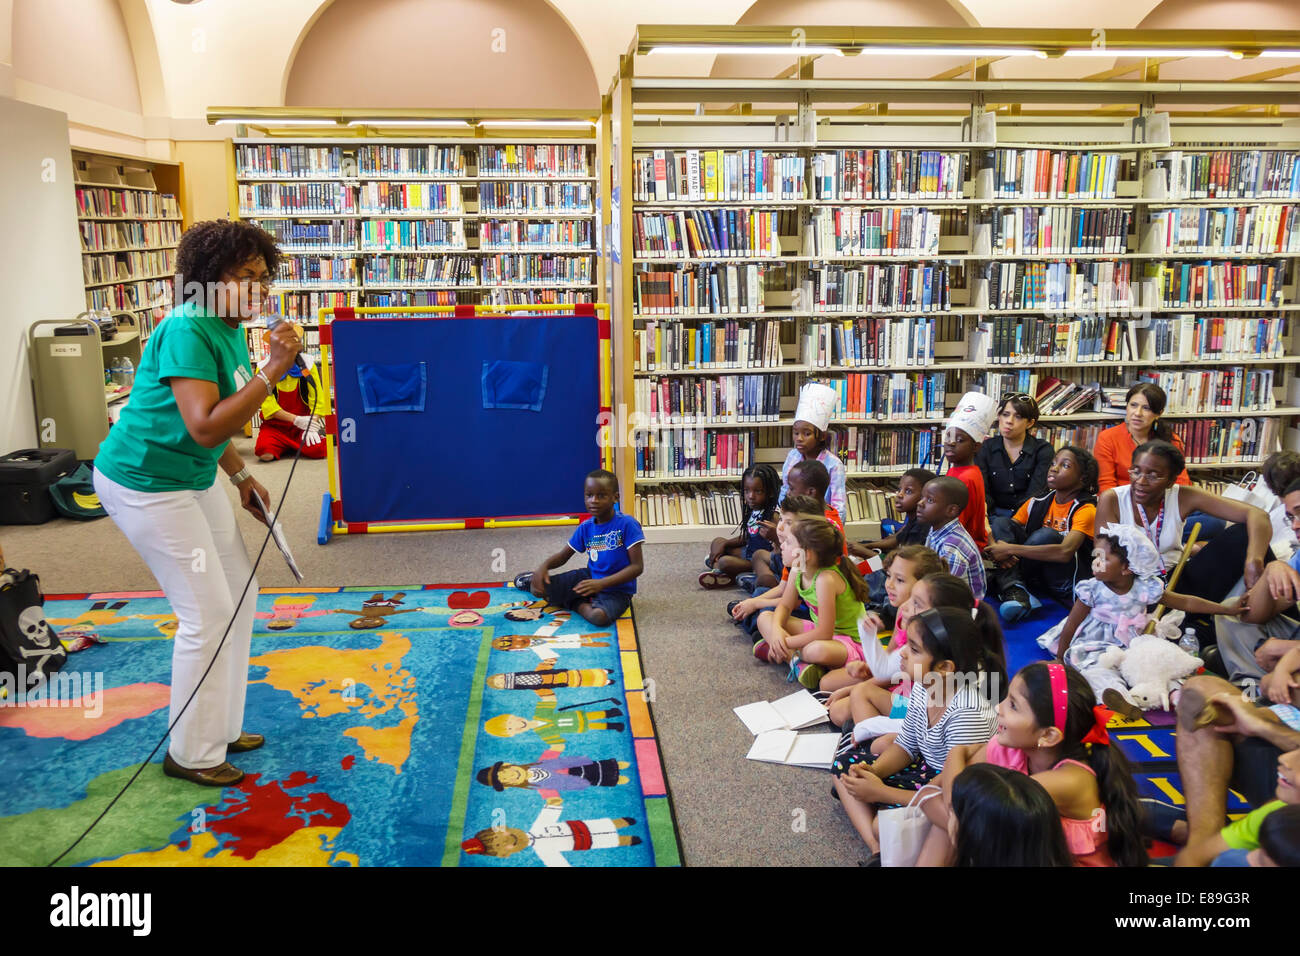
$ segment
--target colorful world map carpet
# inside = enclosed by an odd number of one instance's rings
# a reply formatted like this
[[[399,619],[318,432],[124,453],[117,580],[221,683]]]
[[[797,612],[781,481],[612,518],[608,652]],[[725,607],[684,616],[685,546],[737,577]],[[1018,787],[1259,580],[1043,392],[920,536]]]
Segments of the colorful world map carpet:
[[[233,756],[247,777],[237,786],[215,789],[164,776],[160,766],[148,766],[104,820],[62,861],[62,865],[583,866],[671,866],[680,864],[680,847],[641,668],[631,612],[604,630],[508,586],[473,585],[263,590],[252,640],[245,729],[267,736],[265,748]],[[0,865],[45,865],[72,843],[126,782],[167,728],[173,614],[160,593],[60,595],[46,600],[46,618],[64,640],[90,630],[104,641],[70,657],[56,683],[24,707],[10,695],[0,712]]]

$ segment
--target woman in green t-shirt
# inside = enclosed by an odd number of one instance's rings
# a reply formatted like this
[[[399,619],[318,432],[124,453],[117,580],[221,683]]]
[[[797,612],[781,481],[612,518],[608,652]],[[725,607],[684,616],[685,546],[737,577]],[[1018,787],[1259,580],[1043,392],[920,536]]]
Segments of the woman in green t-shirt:
[[[146,344],[127,407],[100,447],[95,462],[95,487],[103,506],[155,576],[176,615],[171,688],[171,738],[163,772],[205,785],[226,786],[239,782],[244,774],[226,761],[227,754],[260,748],[263,737],[242,731],[250,641],[258,588],[228,497],[216,481],[218,465],[237,487],[243,508],[261,520],[253,494],[270,504],[268,491],[249,474],[231,439],[242,430],[302,349],[292,325],[283,323],[271,333],[267,363],[253,374],[240,321],[256,317],[281,258],[273,238],[262,230],[242,222],[210,221],[191,226],[179,242],[175,282],[177,304]]]

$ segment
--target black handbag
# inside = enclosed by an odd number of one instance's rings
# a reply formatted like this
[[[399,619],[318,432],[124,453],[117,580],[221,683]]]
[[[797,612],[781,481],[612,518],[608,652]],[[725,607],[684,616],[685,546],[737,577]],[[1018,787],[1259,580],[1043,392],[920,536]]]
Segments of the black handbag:
[[[22,694],[36,690],[44,685],[49,675],[60,669],[66,661],[67,653],[58,637],[45,619],[43,611],[43,597],[37,575],[26,570],[6,569],[0,575],[0,673],[9,679],[0,679],[0,686],[8,685]]]

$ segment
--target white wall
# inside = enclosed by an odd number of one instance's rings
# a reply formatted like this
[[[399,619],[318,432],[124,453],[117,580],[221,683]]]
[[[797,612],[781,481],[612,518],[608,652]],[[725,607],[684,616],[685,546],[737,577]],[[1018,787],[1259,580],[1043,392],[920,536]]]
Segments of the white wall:
[[[33,321],[49,318],[74,318],[85,306],[67,114],[0,97],[0,129],[5,130],[5,144],[0,153],[0,224],[0,286],[5,292],[4,306],[0,310],[0,409],[0,454],[37,445],[31,384],[26,348],[26,332]]]

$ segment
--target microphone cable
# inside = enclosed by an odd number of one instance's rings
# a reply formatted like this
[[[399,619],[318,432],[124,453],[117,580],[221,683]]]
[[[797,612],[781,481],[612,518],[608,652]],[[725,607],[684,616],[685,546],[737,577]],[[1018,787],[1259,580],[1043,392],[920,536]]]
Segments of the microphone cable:
[[[54,867],[83,840],[108,813],[147,767],[152,765],[152,761],[192,702],[208,676],[221,652],[234,621],[237,617],[271,538],[274,524],[277,521],[305,443],[300,441],[279,501],[270,516],[271,520],[260,549],[252,565],[239,599],[213,656],[190,695],[162,737],[130,778],[95,819],[74,841],[46,866]],[[314,383],[309,373],[302,378],[307,384],[310,399],[308,407],[309,415],[309,429],[304,431],[304,437],[310,429],[311,422],[318,417],[314,413],[317,395]]]

